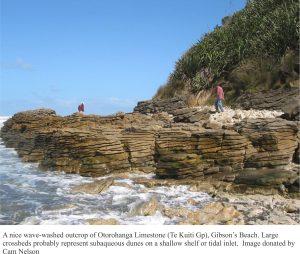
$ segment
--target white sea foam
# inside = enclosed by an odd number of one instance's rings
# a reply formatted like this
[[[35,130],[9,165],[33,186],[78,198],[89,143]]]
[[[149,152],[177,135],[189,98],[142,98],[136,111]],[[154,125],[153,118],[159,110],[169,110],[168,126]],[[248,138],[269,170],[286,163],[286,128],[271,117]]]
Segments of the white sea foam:
[[[52,210],[43,209],[39,216],[32,216],[32,218],[27,218],[23,220],[22,224],[86,224],[88,219],[95,219],[99,218],[106,219],[112,218],[116,219],[122,224],[172,224],[175,222],[164,216],[158,211],[153,216],[142,216],[138,215],[134,216],[128,216],[128,212],[136,207],[143,202],[149,201],[151,197],[154,197],[167,207],[178,207],[185,206],[193,210],[198,206],[193,206],[187,203],[187,199],[191,198],[200,203],[207,202],[211,199],[207,194],[201,193],[189,192],[187,186],[163,187],[152,188],[151,191],[145,192],[145,187],[140,184],[138,189],[130,189],[120,186],[112,186],[105,192],[101,194],[94,194],[72,193],[66,188],[57,188],[65,198],[67,198],[74,206],[68,206],[59,208]]]
[[[114,180],[115,184],[102,193],[98,194],[94,194],[76,193],[72,191],[73,187],[85,183],[91,183],[98,179],[105,179],[112,176],[94,178],[90,178],[53,171],[43,171],[38,168],[38,164],[34,163],[23,163],[18,157],[14,149],[9,149],[4,147],[0,139],[0,176],[1,182],[0,191],[1,193],[0,200],[2,208],[0,219],[0,224],[88,224],[87,219],[116,219],[122,224],[174,224],[174,221],[164,215],[158,210],[151,216],[142,216],[140,215],[128,216],[130,210],[134,208],[143,202],[148,202],[153,196],[165,206],[172,207],[189,206],[192,210],[198,207],[186,203],[188,198],[192,198],[200,202],[209,202],[209,196],[202,193],[189,192],[187,186],[165,187],[156,187],[149,189],[141,184],[135,184],[134,179],[141,177],[148,179],[154,178],[155,174],[130,174],[128,178],[118,178]],[[8,117],[0,117],[0,127]],[[123,186],[118,186],[118,184],[123,184]]]
[[[11,117],[7,116],[0,116],[0,128],[2,128],[5,121],[6,121]]]

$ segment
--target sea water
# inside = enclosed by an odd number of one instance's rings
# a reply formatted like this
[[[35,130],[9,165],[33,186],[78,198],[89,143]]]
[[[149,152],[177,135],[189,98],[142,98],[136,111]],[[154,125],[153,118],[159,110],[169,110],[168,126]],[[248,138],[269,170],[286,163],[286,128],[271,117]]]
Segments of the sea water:
[[[5,147],[2,140],[0,138],[0,224],[88,224],[88,219],[116,219],[121,224],[176,224],[176,218],[171,219],[163,215],[159,210],[152,216],[144,216],[132,214],[134,208],[154,197],[157,199],[162,206],[173,208],[186,207],[192,210],[197,209],[204,204],[211,201],[211,197],[205,193],[189,191],[189,186],[183,186],[159,187],[149,189],[140,184],[135,184],[134,178],[139,177],[154,178],[155,174],[139,175],[131,174],[129,178],[115,180],[116,183],[120,182],[127,187],[119,186],[112,186],[105,192],[98,194],[75,193],[71,189],[81,184],[93,182],[95,178],[84,177],[74,174],[67,174],[55,171],[44,171],[38,168],[38,164],[34,163],[23,163],[14,149]],[[0,117],[0,129],[2,126],[7,117]],[[195,201],[193,205],[187,201],[192,198]],[[99,179],[105,179],[105,177],[100,177]]]

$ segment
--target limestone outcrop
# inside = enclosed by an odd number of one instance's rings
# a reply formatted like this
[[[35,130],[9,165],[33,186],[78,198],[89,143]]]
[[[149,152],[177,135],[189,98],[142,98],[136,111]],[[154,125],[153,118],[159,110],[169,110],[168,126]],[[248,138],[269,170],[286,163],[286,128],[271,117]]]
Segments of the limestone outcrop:
[[[250,145],[249,141],[238,133],[234,131],[218,129],[220,130],[203,129],[198,131],[189,131],[166,129],[161,129],[157,139],[157,174],[161,177],[169,177],[171,176],[176,178],[199,177],[219,173],[224,176],[224,180],[230,180],[234,176],[233,172],[243,169],[243,162],[245,157],[246,151]]]
[[[257,93],[253,94],[246,93],[238,98],[234,104],[235,107],[246,109],[256,109],[263,110],[261,109],[277,110],[281,110],[285,111],[289,109],[295,105],[295,101],[299,101],[300,97],[299,91],[299,87],[290,87],[292,88],[287,88],[271,90]]]
[[[134,113],[107,116],[85,115],[77,113],[64,117],[56,115],[54,111],[49,109],[43,109],[18,113],[6,121],[1,131],[1,136],[6,146],[15,148],[22,159],[29,162],[39,162],[41,167],[49,169],[60,170],[69,173],[77,173],[84,176],[102,176],[112,173],[135,171],[154,172],[159,178],[188,179],[212,179],[244,185],[275,186],[284,192],[299,189],[299,170],[290,170],[289,166],[293,159],[297,162],[297,154],[299,150],[299,123],[279,118],[242,119],[229,126],[216,124],[210,121],[210,116],[213,112],[206,109],[202,110],[195,108],[185,108],[180,100],[174,99],[173,105],[180,104],[182,108],[171,107],[169,103],[165,102],[140,103],[136,108]],[[160,111],[159,107],[163,108],[163,105],[170,107],[169,113]],[[137,111],[152,112],[144,114]]]
[[[145,114],[150,113],[166,112],[171,114],[175,111],[179,109],[182,109],[187,107],[186,103],[182,99],[178,98],[174,98],[157,100],[151,100],[138,102],[137,106],[134,108],[134,112],[137,112]]]
[[[15,115],[7,121],[1,131],[1,135],[7,147],[12,147],[16,149],[23,160],[29,162],[40,162],[41,167],[64,171],[68,173],[76,173],[86,176],[100,176],[108,174],[112,172],[126,172],[132,170],[148,171],[154,172],[154,151],[155,141],[154,136],[155,130],[166,124],[167,118],[163,115],[160,117],[162,120],[142,114],[133,114],[110,116],[104,117],[89,115],[74,114],[70,116],[64,117],[57,116],[53,110],[42,109],[40,110],[22,112]]]
[[[202,121],[206,121],[209,119],[210,115],[210,110],[206,109],[200,111],[196,108],[181,108],[183,109],[178,109],[172,112],[172,113],[174,116],[174,122],[175,122],[194,123]]]

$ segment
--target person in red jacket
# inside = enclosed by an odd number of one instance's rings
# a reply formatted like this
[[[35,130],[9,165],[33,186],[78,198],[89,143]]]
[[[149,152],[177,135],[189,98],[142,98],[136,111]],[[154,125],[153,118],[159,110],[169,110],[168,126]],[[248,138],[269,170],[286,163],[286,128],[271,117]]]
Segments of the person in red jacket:
[[[84,103],[81,103],[78,107],[78,111],[79,113],[83,113],[84,111]]]
[[[222,87],[222,83],[219,83],[216,88],[216,93],[217,97],[215,101],[215,107],[217,112],[224,112],[223,104],[224,98],[224,92]]]

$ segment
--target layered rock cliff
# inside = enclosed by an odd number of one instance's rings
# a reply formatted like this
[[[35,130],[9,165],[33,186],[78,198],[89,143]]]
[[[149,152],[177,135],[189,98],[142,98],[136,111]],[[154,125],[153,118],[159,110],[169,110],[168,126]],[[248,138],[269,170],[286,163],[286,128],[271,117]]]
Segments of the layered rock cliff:
[[[240,184],[259,186],[274,186],[284,191],[294,191],[299,189],[299,173],[297,168],[289,167],[292,161],[299,163],[298,149],[299,145],[299,123],[279,118],[264,118],[254,119],[244,118],[230,124],[210,121],[214,113],[208,109],[194,108],[186,108],[181,101],[174,101],[148,102],[139,103],[134,113],[113,115],[104,117],[93,115],[74,114],[66,117],[57,116],[53,110],[43,109],[18,113],[6,122],[1,131],[1,136],[7,147],[15,148],[24,161],[33,162],[39,162],[42,168],[64,171],[68,173],[77,173],[84,176],[102,176],[114,172],[123,172],[134,171],[153,172],[160,178],[187,179],[213,179]],[[169,104],[173,105],[168,113],[164,110]],[[175,104],[181,105],[177,110]]]

